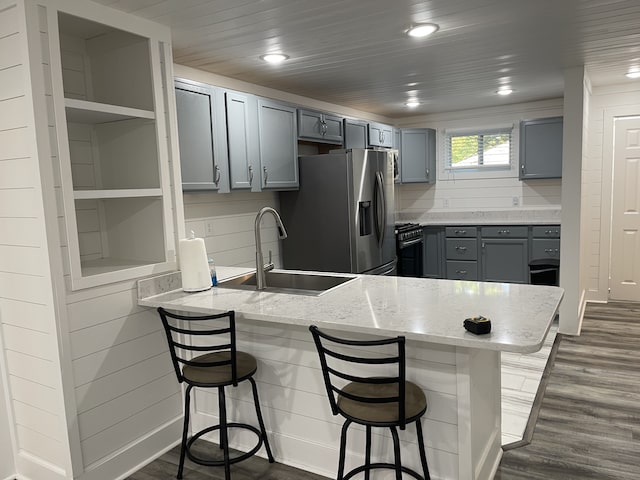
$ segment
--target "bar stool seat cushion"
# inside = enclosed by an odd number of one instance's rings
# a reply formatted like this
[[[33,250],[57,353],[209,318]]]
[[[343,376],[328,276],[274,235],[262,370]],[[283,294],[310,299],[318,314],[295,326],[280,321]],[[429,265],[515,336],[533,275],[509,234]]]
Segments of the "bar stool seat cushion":
[[[339,395],[337,402],[338,408],[348,417],[370,423],[397,423],[399,419],[398,402],[382,403],[368,403],[356,401]],[[398,392],[397,384],[381,384],[353,382],[346,385],[342,390],[348,394],[371,398],[396,397]],[[426,397],[422,389],[410,381],[405,381],[405,416],[407,420],[421,415],[427,407]]]
[[[186,381],[190,383],[218,385],[229,384],[233,382],[231,365],[211,366],[206,366],[200,367],[188,365],[184,365],[182,373]],[[257,369],[257,361],[252,355],[240,351],[236,351],[237,380],[241,380],[249,377],[255,373]],[[204,363],[211,362],[228,361],[230,358],[230,351],[223,351],[206,354],[195,358],[191,361]]]

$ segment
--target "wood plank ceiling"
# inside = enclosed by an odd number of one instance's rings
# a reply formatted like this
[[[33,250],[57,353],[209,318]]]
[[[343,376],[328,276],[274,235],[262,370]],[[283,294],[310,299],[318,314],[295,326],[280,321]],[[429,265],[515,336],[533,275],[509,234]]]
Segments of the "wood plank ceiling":
[[[623,75],[634,66],[640,67],[640,1],[635,0],[213,0],[94,0],[100,3],[171,26],[175,62],[241,80],[394,118],[413,115],[562,97],[564,68],[586,65],[593,85],[632,82]],[[404,33],[410,24],[432,21],[440,26],[439,31],[424,39],[409,38]],[[283,52],[291,57],[279,66],[267,65],[258,56],[271,52]],[[509,85],[515,92],[507,97],[495,95],[500,85]],[[417,98],[421,105],[410,111],[404,104],[410,98]]]

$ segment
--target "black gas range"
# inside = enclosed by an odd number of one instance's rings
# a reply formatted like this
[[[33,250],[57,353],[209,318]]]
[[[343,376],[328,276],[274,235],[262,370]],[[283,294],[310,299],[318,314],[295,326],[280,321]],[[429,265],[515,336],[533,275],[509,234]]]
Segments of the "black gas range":
[[[398,259],[398,276],[417,277],[422,277],[423,273],[423,231],[421,225],[414,223],[405,223],[395,225],[396,245],[396,251]]]

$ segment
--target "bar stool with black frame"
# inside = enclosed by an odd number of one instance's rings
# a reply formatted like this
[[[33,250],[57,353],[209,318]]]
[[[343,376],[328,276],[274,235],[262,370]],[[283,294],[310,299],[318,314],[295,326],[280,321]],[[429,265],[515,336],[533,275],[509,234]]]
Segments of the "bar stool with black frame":
[[[274,462],[261,412],[256,384],[253,376],[257,369],[256,359],[251,354],[236,350],[235,311],[229,311],[221,314],[198,316],[187,316],[171,313],[161,307],[157,309],[164,327],[174,368],[179,382],[186,383],[183,431],[177,479],[182,479],[185,456],[195,463],[207,466],[225,466],[225,480],[230,480],[230,465],[246,459],[253,455],[264,445],[270,463]],[[220,423],[206,428],[193,434],[188,440],[191,390],[195,387],[218,389]],[[245,423],[227,422],[226,413],[225,387],[230,386],[237,387],[238,383],[247,380],[251,383],[257,418],[260,429]],[[228,428],[238,428],[251,431],[257,435],[259,441],[251,450],[231,459],[229,451]],[[196,441],[204,435],[217,430],[220,430],[220,447],[223,451],[223,460],[199,458],[190,450]],[[200,355],[188,359],[194,352]],[[170,319],[181,321],[181,323],[170,321]]]
[[[346,418],[341,431],[339,462],[337,480],[347,480],[364,471],[365,480],[369,480],[371,469],[395,469],[396,480],[401,480],[403,472],[419,480],[430,480],[430,474],[428,469],[421,423],[421,419],[427,408],[426,398],[421,388],[406,379],[405,337],[401,336],[376,340],[357,340],[335,337],[319,330],[317,326],[309,326],[319,355],[324,381],[333,415],[341,415]],[[365,448],[365,463],[344,474],[347,431],[352,422],[365,426],[366,433]],[[418,446],[424,477],[415,471],[401,464],[400,444],[397,429],[404,430],[407,423],[416,423]],[[394,463],[371,462],[372,427],[385,427],[390,429],[394,447]],[[397,365],[397,374],[393,376],[362,376],[351,372],[354,365]],[[387,352],[377,356],[371,354],[371,347],[382,347],[389,345],[397,345],[397,354],[390,356]],[[368,350],[366,356],[359,356],[349,351],[351,347],[362,347]]]

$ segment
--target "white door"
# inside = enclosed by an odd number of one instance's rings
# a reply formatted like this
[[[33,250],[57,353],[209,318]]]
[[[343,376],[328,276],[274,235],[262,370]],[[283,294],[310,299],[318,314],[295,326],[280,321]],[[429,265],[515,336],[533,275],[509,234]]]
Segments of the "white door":
[[[615,120],[614,129],[613,193],[612,200],[611,274],[610,285],[610,298],[618,300],[640,301],[640,117],[622,117]]]

